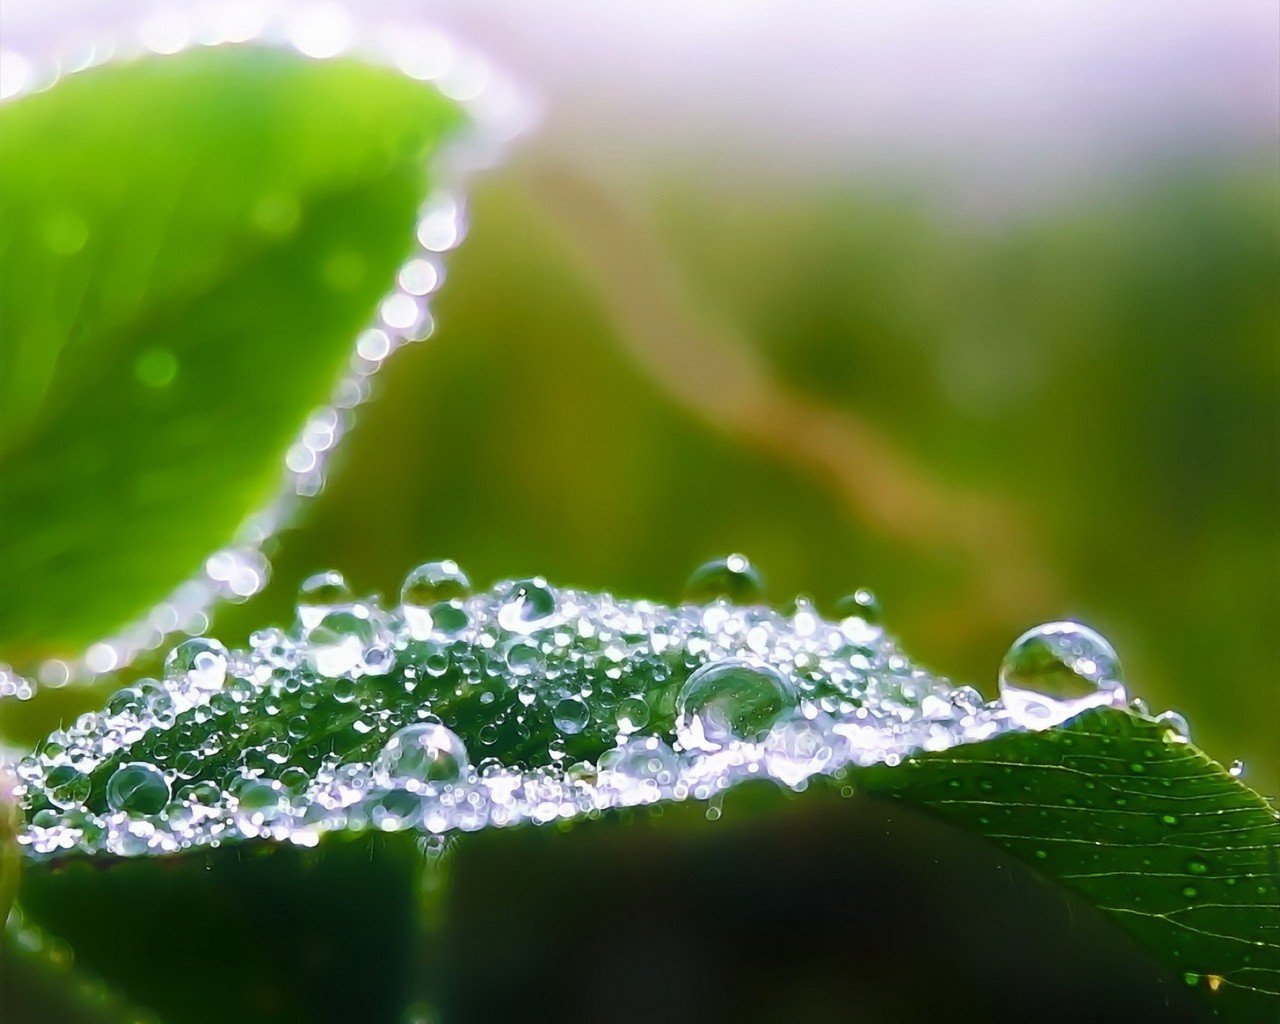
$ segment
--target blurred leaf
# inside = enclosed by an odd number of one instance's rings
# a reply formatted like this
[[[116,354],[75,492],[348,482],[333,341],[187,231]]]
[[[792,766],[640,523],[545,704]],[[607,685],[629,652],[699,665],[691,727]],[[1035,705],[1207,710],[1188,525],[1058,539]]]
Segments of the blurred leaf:
[[[309,412],[328,397],[359,330],[412,245],[415,212],[427,189],[425,161],[459,119],[456,109],[431,89],[394,73],[348,61],[314,62],[273,50],[223,48],[95,70],[4,107],[0,169],[0,282],[5,372],[0,379],[0,559],[5,577],[0,613],[0,652],[10,661],[71,654],[135,616],[193,572],[279,485],[283,452]]]
[[[935,730],[938,714],[923,715],[921,694],[947,685],[912,671],[891,644],[849,638],[837,625],[792,636],[788,619],[758,608],[721,637],[696,607],[681,613],[568,591],[558,595],[534,581],[505,585],[465,602],[434,605],[426,638],[412,638],[404,621],[360,605],[336,605],[296,637],[263,635],[249,658],[226,659],[202,640],[180,648],[164,689],[121,691],[103,715],[51,736],[41,755],[51,767],[91,759],[87,777],[61,767],[28,790],[25,810],[39,829],[68,828],[83,852],[158,853],[304,829],[426,828],[442,807],[478,807],[486,789],[436,805],[436,789],[460,778],[470,749],[505,765],[538,768],[585,759],[588,780],[604,770],[628,701],[640,701],[643,735],[672,736],[678,693],[693,670],[759,631],[766,639],[750,649],[791,676],[815,707],[859,707],[876,739],[859,735],[857,750],[887,736],[912,748],[910,721]],[[1084,898],[1184,978],[1222,1019],[1246,1021],[1280,999],[1280,823],[1265,801],[1162,723],[1112,709],[1095,709],[1045,732],[1016,731],[887,764],[841,769],[840,783],[911,804],[988,840]],[[424,755],[416,730],[439,729],[448,743]],[[565,726],[565,694],[583,694],[574,725]],[[129,811],[127,830],[109,817],[111,809]],[[174,803],[168,779],[183,782]],[[805,637],[826,637],[809,653]],[[358,800],[335,797],[345,786]]]

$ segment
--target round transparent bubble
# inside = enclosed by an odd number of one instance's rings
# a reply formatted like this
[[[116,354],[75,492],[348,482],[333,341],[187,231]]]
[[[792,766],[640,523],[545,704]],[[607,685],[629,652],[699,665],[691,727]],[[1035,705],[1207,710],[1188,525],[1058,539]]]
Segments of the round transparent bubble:
[[[558,701],[552,709],[553,724],[565,735],[575,735],[583,731],[590,720],[590,711],[585,701],[579,697],[571,696]]]
[[[625,792],[641,790],[649,791],[656,798],[664,787],[670,786],[679,775],[680,757],[660,738],[651,736],[644,738],[632,738],[620,746],[604,753],[598,761],[598,777],[602,785]]]
[[[648,724],[650,716],[649,706],[643,698],[636,696],[623,699],[618,705],[616,711],[616,719],[619,732],[628,734],[640,731]]]
[[[221,688],[225,680],[229,662],[229,655],[224,645],[215,639],[200,637],[181,642],[165,658],[165,672],[170,679],[183,679],[200,689],[213,690]]]
[[[344,576],[336,570],[327,570],[315,574],[305,579],[299,588],[297,600],[299,622],[306,629],[314,628],[331,608],[350,602],[353,598],[352,592]]]
[[[824,719],[812,721],[796,714],[779,722],[771,731],[765,742],[764,749],[765,766],[771,775],[791,787],[799,786],[812,775],[822,771],[834,756],[833,741],[837,736],[832,732],[830,722]]]
[[[471,582],[455,561],[447,559],[423,563],[408,574],[401,589],[401,604],[406,623],[414,639],[426,639],[436,628],[436,616],[432,614],[435,606],[465,598],[471,591]]]
[[[1058,724],[1088,709],[1103,706],[1123,707],[1127,700],[1117,656],[1110,644],[1097,632],[1076,622],[1055,622],[1038,626],[1021,635],[1010,648],[1000,668],[999,683],[1002,702],[1011,718],[1024,728],[1039,729]]]
[[[111,810],[132,815],[147,815],[159,813],[170,800],[170,786],[164,775],[153,765],[142,762],[133,762],[119,766],[107,781],[105,793],[107,803]]]
[[[83,806],[91,791],[91,778],[70,765],[61,765],[48,770],[44,782],[50,803],[59,808],[65,810]]]
[[[835,615],[840,619],[855,618],[869,625],[878,625],[882,617],[882,609],[878,600],[871,591],[861,588],[839,599],[834,606]]]
[[[1174,742],[1185,743],[1190,742],[1190,726],[1185,716],[1175,711],[1169,710],[1156,716],[1155,720],[1166,728],[1168,738]]]
[[[324,676],[335,677],[353,674],[364,667],[366,653],[373,645],[375,630],[366,610],[358,607],[329,611],[308,633],[307,657],[313,669]]]
[[[530,633],[548,626],[556,621],[559,606],[558,593],[542,577],[535,577],[512,583],[498,612],[498,622],[502,628],[519,633]]]
[[[235,797],[239,813],[260,821],[270,821],[282,812],[289,794],[285,786],[277,780],[258,778],[241,778],[231,788],[231,795]]]
[[[468,753],[461,739],[451,730],[439,723],[419,723],[400,729],[390,738],[375,762],[375,771],[396,783],[403,784],[426,783],[452,783],[461,779],[470,763]]]
[[[676,702],[677,717],[676,728],[681,745],[687,749],[710,751],[718,750],[735,741],[758,743],[764,740],[779,721],[797,707],[797,697],[791,682],[774,668],[742,659],[728,658],[706,664],[691,674],[679,692]]]
[[[704,603],[719,599],[742,605],[758,603],[763,597],[765,586],[762,574],[745,556],[736,553],[703,564],[694,571],[685,585],[684,597],[687,602]]]

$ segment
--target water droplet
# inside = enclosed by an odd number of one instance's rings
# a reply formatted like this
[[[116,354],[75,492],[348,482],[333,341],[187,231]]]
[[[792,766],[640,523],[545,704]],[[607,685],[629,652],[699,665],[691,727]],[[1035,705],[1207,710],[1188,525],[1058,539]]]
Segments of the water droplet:
[[[765,743],[765,765],[770,774],[789,786],[796,787],[814,774],[822,770],[833,756],[829,723],[821,721],[811,721],[799,716],[794,716],[773,727]]]
[[[1076,622],[1055,622],[1035,627],[1017,638],[1000,667],[999,683],[1002,700],[1012,719],[1025,728],[1040,729],[1060,723],[1090,708],[1105,706],[1124,706],[1126,699],[1117,656],[1109,643],[1095,631]]]
[[[1208,863],[1199,859],[1191,859],[1186,864],[1187,871],[1192,874],[1202,875],[1208,872]]]
[[[706,562],[693,572],[685,586],[684,597],[687,602],[705,603],[718,599],[723,599],[735,604],[746,605],[759,602],[763,595],[765,586],[762,573],[742,554],[731,554],[725,557]]]
[[[312,667],[323,676],[334,677],[354,673],[363,667],[366,651],[373,643],[374,627],[367,615],[360,614],[361,609],[329,611],[307,635],[308,645],[307,657]]]
[[[142,762],[133,762],[119,766],[107,781],[105,794],[108,806],[114,811],[122,812],[132,815],[146,815],[158,813],[170,800],[170,786],[162,773],[155,766]]]
[[[648,704],[641,697],[628,697],[619,703],[616,712],[616,718],[619,732],[626,734],[636,732],[644,728],[648,723],[650,715]]]
[[[1239,759],[1233,760],[1228,768],[1228,774],[1235,778],[1239,778],[1243,776],[1246,767],[1244,762]]]
[[[166,657],[164,665],[166,674],[170,679],[182,679],[201,690],[216,690],[222,687],[226,677],[229,660],[227,649],[217,640],[205,637],[198,637],[183,642],[174,647]]]
[[[445,559],[423,563],[407,575],[401,590],[402,611],[415,639],[426,639],[435,627],[433,610],[436,605],[458,601],[470,593],[472,584],[454,560]],[[444,618],[449,617],[446,609]]]
[[[231,788],[231,793],[235,798],[240,812],[253,818],[260,822],[272,820],[282,809],[288,794],[283,784],[276,780],[257,778],[240,778]]]
[[[834,611],[838,618],[857,618],[869,625],[877,625],[881,622],[882,609],[878,600],[871,591],[861,588],[839,599],[834,606]]]
[[[1185,717],[1177,712],[1170,710],[1164,712],[1156,717],[1155,721],[1166,728],[1166,738],[1173,742],[1186,743],[1190,741],[1190,727]]]
[[[64,810],[82,806],[88,798],[91,790],[91,778],[70,765],[61,765],[50,769],[45,778],[45,785],[49,801],[57,807]]]
[[[657,737],[631,738],[622,746],[606,752],[600,759],[598,768],[602,785],[623,791],[647,795],[656,799],[661,793],[661,789],[674,781],[679,769],[679,758],[669,746]]]
[[[553,723],[564,735],[576,735],[584,729],[590,720],[590,712],[585,702],[580,697],[568,697],[559,701],[553,708]]]
[[[556,618],[559,604],[557,592],[541,576],[513,582],[498,612],[498,622],[504,629],[519,633],[532,633],[553,623]]]
[[[419,723],[402,728],[391,737],[376,760],[376,769],[395,782],[402,784],[433,782],[452,783],[459,780],[470,763],[468,753],[461,739],[451,730],[439,723]]]
[[[684,748],[715,751],[736,740],[752,743],[760,743],[784,715],[795,708],[797,699],[791,683],[775,668],[741,659],[728,658],[704,665],[689,676],[677,696],[677,734]]]
[[[528,676],[532,674],[538,669],[540,662],[540,651],[538,645],[533,641],[523,638],[511,644],[506,653],[505,659],[509,670],[516,676]]]
[[[313,575],[304,580],[299,589],[297,599],[298,614],[301,625],[306,629],[314,628],[329,610],[352,600],[352,593],[344,576],[336,570],[327,570]]]

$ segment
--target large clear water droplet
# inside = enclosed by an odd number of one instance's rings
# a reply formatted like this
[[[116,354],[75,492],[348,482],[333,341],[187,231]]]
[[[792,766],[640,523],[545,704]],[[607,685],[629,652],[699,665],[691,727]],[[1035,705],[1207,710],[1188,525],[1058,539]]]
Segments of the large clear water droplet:
[[[308,577],[300,585],[297,598],[297,608],[299,620],[304,629],[313,629],[331,609],[350,602],[353,598],[352,592],[344,576],[336,570],[326,570]]]
[[[590,720],[590,711],[587,705],[580,697],[570,696],[562,699],[556,703],[552,711],[554,725],[565,735],[575,735],[583,731]]]
[[[634,796],[656,798],[675,781],[679,770],[679,758],[671,748],[659,738],[652,737],[632,738],[618,747],[603,754],[598,762],[598,774],[602,785]]]
[[[363,609],[355,608],[328,612],[308,634],[307,657],[315,671],[328,678],[350,674],[363,667],[366,652],[373,644],[375,629],[367,614],[360,614]]]
[[[554,623],[558,609],[558,593],[541,576],[513,582],[498,612],[499,625],[510,631],[520,633],[530,633]]]
[[[468,752],[461,739],[452,731],[440,723],[418,723],[401,729],[392,736],[376,760],[374,768],[398,785],[432,782],[449,783],[459,781],[469,764]]]
[[[212,691],[221,688],[225,680],[229,661],[229,655],[224,645],[215,639],[198,637],[180,643],[165,657],[165,674],[172,679],[183,679],[199,689]]]
[[[60,765],[49,770],[44,783],[49,801],[55,806],[64,810],[82,806],[89,797],[91,789],[91,778],[71,765]]]
[[[164,775],[153,765],[141,761],[120,765],[107,781],[105,793],[108,806],[114,811],[122,812],[132,815],[146,815],[158,813],[170,800],[170,786]]]
[[[762,574],[745,556],[735,553],[703,564],[694,571],[685,585],[684,597],[687,602],[704,603],[719,599],[723,599],[735,604],[757,604],[763,596],[765,586]]]
[[[765,742],[765,765],[770,774],[789,786],[796,787],[828,764],[833,756],[832,735],[829,722],[807,720],[797,714],[785,719],[773,728]]]
[[[1178,743],[1190,743],[1190,726],[1184,715],[1172,710],[1168,710],[1155,717],[1155,721],[1166,728],[1166,736],[1170,741]]]
[[[415,639],[425,640],[436,627],[434,609],[440,605],[459,601],[470,593],[472,584],[454,560],[446,559],[423,563],[408,574],[401,589],[401,604],[406,623]]]
[[[1058,724],[1088,709],[1103,706],[1123,707],[1127,699],[1116,652],[1099,633],[1077,622],[1054,622],[1035,627],[1023,634],[1014,642],[1001,665],[999,680],[1001,698],[1011,718],[1025,728],[1038,729]]]
[[[775,725],[797,706],[797,698],[793,685],[773,667],[741,659],[728,658],[704,665],[690,675],[677,695],[677,736],[686,749],[715,751],[735,741],[758,743],[764,740]]]

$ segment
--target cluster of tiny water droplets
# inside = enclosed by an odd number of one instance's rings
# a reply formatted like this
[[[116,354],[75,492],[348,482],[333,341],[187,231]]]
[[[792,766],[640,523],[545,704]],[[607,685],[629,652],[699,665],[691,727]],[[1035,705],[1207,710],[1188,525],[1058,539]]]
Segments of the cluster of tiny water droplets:
[[[50,856],[73,850],[133,856],[263,837],[309,845],[332,829],[415,829],[431,835],[594,815],[606,809],[688,798],[711,801],[740,780],[765,777],[801,789],[811,777],[951,747],[1037,724],[912,665],[883,631],[860,614],[825,620],[802,598],[787,613],[719,598],[675,607],[555,588],[539,577],[503,582],[477,595],[457,563],[440,560],[410,572],[395,609],[356,596],[339,572],[319,573],[303,585],[293,626],[257,632],[246,650],[229,651],[214,639],[188,639],[169,654],[163,679],[138,681],[48,740],[18,766],[19,792],[28,822],[21,840],[31,854]],[[694,574],[699,595],[740,588],[736,563]],[[841,607],[864,609],[861,598]]]
[[[300,501],[318,493],[324,485],[327,457],[351,425],[353,410],[370,396],[371,379],[390,355],[404,344],[427,339],[435,328],[427,303],[444,279],[443,257],[464,238],[466,222],[463,188],[473,173],[497,163],[514,138],[527,128],[532,112],[531,101],[481,58],[434,29],[354,15],[330,3],[213,2],[159,5],[137,22],[98,28],[73,27],[51,50],[41,43],[29,52],[0,48],[0,103],[52,88],[62,78],[110,63],[173,55],[200,47],[234,45],[270,46],[291,50],[310,59],[353,57],[391,68],[411,78],[430,83],[468,113],[468,129],[431,158],[432,191],[419,210],[416,230],[417,248],[403,264],[372,322],[356,338],[349,369],[326,405],[312,413],[285,455],[283,479],[274,499],[243,522],[231,544],[209,556],[200,572],[180,585],[139,620],[93,645],[77,659],[52,659],[39,666],[34,678],[0,662],[0,698],[30,699],[40,686],[53,687],[88,681],[126,666],[176,633],[197,634],[209,628],[208,611],[220,601],[242,601],[259,592],[269,580],[270,565],[262,547],[292,518]]]

